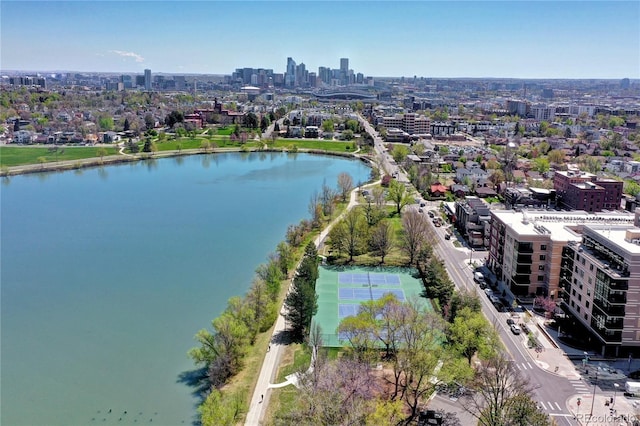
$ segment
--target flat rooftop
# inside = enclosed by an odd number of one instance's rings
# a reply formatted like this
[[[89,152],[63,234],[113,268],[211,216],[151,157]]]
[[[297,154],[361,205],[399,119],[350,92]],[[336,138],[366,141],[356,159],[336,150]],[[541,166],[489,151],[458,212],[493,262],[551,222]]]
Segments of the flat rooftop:
[[[613,212],[606,212],[588,213],[584,211],[573,211],[569,212],[561,211],[525,210],[520,211],[510,210],[495,210],[491,213],[504,223],[512,228],[520,235],[542,235],[549,234],[552,241],[581,241],[581,235],[569,228],[588,224],[613,226],[618,225],[633,225],[634,213],[617,211]]]

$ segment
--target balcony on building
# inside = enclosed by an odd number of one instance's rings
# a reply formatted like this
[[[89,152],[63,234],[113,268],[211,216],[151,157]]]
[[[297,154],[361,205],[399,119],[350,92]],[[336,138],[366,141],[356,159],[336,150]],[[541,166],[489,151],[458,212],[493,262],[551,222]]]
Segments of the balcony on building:
[[[616,304],[616,305],[611,304],[606,301],[601,300],[596,297],[593,302],[594,307],[596,307],[604,316],[611,317],[624,317],[625,313],[625,306]]]

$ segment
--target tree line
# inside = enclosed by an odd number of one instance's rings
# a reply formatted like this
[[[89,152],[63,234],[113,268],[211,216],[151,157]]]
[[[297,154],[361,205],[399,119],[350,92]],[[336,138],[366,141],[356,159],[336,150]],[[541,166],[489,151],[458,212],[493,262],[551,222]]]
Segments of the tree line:
[[[533,388],[501,350],[497,333],[482,314],[480,300],[476,294],[457,293],[452,297],[446,317],[434,311],[419,298],[401,302],[394,295],[388,294],[377,300],[363,302],[357,314],[343,319],[337,329],[345,343],[341,356],[331,361],[321,350],[308,373],[301,375],[300,387],[289,411],[277,413],[275,420],[276,425],[293,424],[335,425],[350,424],[375,425],[406,425],[414,423],[429,396],[439,390],[456,388],[463,407],[484,426],[532,425],[536,426],[551,425],[549,417],[538,409],[532,397]],[[444,426],[462,426],[460,420],[453,413],[444,413]],[[312,329],[309,342],[320,347],[319,331]],[[382,362],[384,368],[375,370],[372,366]]]
[[[269,255],[266,263],[259,265],[256,269],[254,278],[248,292],[242,297],[238,296],[230,298],[224,311],[211,322],[211,329],[202,329],[194,336],[199,344],[188,352],[194,362],[205,369],[206,397],[199,409],[202,424],[207,425],[235,424],[246,410],[246,396],[240,393],[221,392],[222,387],[244,367],[245,356],[256,340],[257,335],[270,329],[277,317],[280,306],[281,283],[289,277],[295,261],[296,253],[309,238],[310,233],[322,225],[320,221],[315,227],[311,220],[304,219],[297,225],[289,225],[285,240],[278,244],[275,252]],[[317,309],[317,299],[315,285],[318,275],[318,256],[314,242],[307,242],[301,260],[294,274],[291,287],[284,301],[286,309],[285,316],[290,326],[289,332],[292,339],[302,341],[308,333],[310,322]],[[352,186],[351,176],[343,172],[337,180],[344,199]],[[333,196],[325,202],[334,204],[340,192],[332,190]]]

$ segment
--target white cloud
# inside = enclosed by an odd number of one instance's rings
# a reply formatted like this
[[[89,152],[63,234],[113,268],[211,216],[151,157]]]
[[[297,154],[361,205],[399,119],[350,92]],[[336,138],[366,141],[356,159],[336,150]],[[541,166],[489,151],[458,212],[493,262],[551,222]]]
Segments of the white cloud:
[[[144,58],[140,55],[133,52],[129,52],[117,50],[111,50],[108,52],[113,53],[114,53],[120,56],[125,57],[130,57],[134,58],[136,62],[144,62]]]

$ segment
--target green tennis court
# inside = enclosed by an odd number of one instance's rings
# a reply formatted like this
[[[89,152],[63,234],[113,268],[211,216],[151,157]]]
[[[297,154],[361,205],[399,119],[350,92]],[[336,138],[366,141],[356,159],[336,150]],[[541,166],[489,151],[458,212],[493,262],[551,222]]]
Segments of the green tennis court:
[[[387,293],[392,293],[402,302],[414,297],[419,297],[423,289],[421,281],[417,276],[417,270],[408,268],[375,268],[331,266],[319,266],[319,277],[316,283],[316,292],[318,296],[318,311],[312,320],[322,328],[323,347],[339,347],[343,346],[338,337],[336,330],[341,319],[347,316],[357,314],[360,303],[367,300],[377,300]],[[428,308],[432,309],[430,302],[426,299],[420,297]]]

